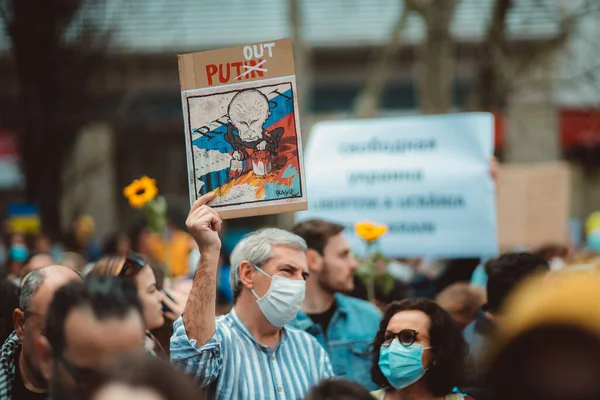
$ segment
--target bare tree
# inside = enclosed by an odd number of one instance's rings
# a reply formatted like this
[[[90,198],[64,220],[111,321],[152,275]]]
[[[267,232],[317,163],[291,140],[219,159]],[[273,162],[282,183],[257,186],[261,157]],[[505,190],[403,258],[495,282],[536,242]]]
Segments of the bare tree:
[[[383,90],[393,71],[394,58],[402,46],[402,32],[405,30],[411,9],[405,2],[401,14],[391,33],[388,43],[382,47],[380,54],[377,54],[369,68],[367,75],[367,80],[364,89],[357,98],[354,105],[354,114],[359,118],[366,118],[375,117],[380,105],[381,98]]]
[[[455,61],[453,51],[454,43],[450,28],[458,0],[431,1],[427,0],[405,0],[410,8],[418,12],[423,19],[426,29],[426,35],[418,50],[417,59],[418,77],[417,81],[419,106],[423,114],[434,114],[450,112],[452,107],[452,85],[454,78],[454,67]]]
[[[560,18],[558,22],[559,29],[556,35],[550,39],[542,40],[528,46],[528,50],[524,53],[516,51],[507,38],[507,17],[512,8],[516,4],[514,0],[494,0],[492,11],[485,39],[480,48],[478,62],[478,74],[475,89],[471,97],[471,109],[486,111],[504,111],[509,101],[509,97],[522,83],[519,78],[535,67],[544,62],[563,46],[572,34],[578,20],[583,16],[598,9],[598,4],[593,0],[582,1],[575,9]],[[544,5],[541,0],[539,5]]]
[[[354,112],[359,117],[373,117],[378,110],[383,89],[390,78],[393,68],[394,57],[402,45],[401,35],[406,27],[409,16],[414,12],[418,13],[422,18],[426,27],[425,36],[417,51],[417,61],[418,75],[417,84],[418,100],[421,112],[425,114],[446,113],[451,110],[452,102],[452,85],[454,73],[453,39],[450,31],[451,23],[458,0],[447,0],[434,2],[427,0],[400,0],[402,4],[402,11],[397,23],[391,33],[389,41],[382,49],[370,68],[365,87],[355,103]]]
[[[11,42],[11,52],[19,88],[19,125],[17,130],[22,152],[26,184],[26,199],[39,205],[45,229],[56,231],[60,228],[59,204],[62,191],[61,173],[63,164],[78,132],[88,120],[90,115],[90,96],[88,84],[100,66],[110,37],[110,32],[99,27],[98,23],[103,15],[97,13],[102,10],[104,0],[0,0],[0,10],[6,32]]]
[[[492,13],[487,31],[486,38],[481,48],[477,81],[477,89],[473,94],[473,99],[475,103],[474,108],[487,111],[500,110],[505,107],[507,99],[507,82],[504,81],[505,76],[502,72],[508,68],[504,65],[506,61],[506,17],[513,4],[513,0],[496,0],[494,4]]]

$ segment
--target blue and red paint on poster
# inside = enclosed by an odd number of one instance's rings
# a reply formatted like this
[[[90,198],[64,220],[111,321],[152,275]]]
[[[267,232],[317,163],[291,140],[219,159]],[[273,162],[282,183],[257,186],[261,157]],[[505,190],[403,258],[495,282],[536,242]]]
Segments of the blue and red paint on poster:
[[[190,93],[186,97],[188,112],[188,131],[191,135],[193,172],[193,187],[197,196],[214,190],[218,197],[211,205],[217,207],[296,198],[302,197],[302,191],[298,151],[297,125],[292,82],[284,82],[272,85],[254,86],[247,89],[213,92],[207,95]]]

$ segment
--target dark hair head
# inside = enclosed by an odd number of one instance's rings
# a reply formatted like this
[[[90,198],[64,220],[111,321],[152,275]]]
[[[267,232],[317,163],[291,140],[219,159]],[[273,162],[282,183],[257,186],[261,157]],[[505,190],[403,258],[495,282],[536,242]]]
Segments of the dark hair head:
[[[327,379],[322,381],[311,389],[305,400],[373,400],[373,398],[369,391],[359,384],[354,382],[341,379]]]
[[[600,339],[595,332],[566,324],[544,324],[536,327],[520,335],[507,344],[489,363],[485,376],[484,384],[495,399],[542,399],[547,400],[570,399],[600,399],[600,384],[597,378],[600,373]],[[574,376],[583,376],[576,386],[570,385]],[[570,364],[565,372],[565,359]],[[538,367],[544,364],[544,368]]]
[[[467,346],[459,330],[449,314],[433,301],[425,298],[416,298],[391,303],[386,310],[373,343],[373,364],[371,370],[371,377],[374,383],[383,388],[392,386],[379,368],[380,349],[384,341],[384,333],[391,318],[400,311],[420,311],[426,314],[430,320],[429,334],[433,358],[431,368],[425,373],[425,378],[428,389],[436,397],[446,395],[452,391],[454,387],[458,387],[462,385],[465,379],[465,359],[467,352]]]
[[[492,313],[497,313],[501,308],[505,300],[516,286],[525,279],[536,273],[544,271],[549,271],[549,264],[544,258],[528,253],[508,253],[490,261],[486,265],[486,272],[488,276],[487,291],[487,310]]]
[[[104,242],[102,254],[108,254],[112,255],[114,254],[118,254],[118,250],[119,242],[123,240],[130,241],[130,238],[124,234],[118,233],[112,235]]]
[[[89,276],[83,281],[73,281],[62,287],[55,293],[47,313],[47,330],[46,335],[55,354],[61,354],[65,346],[65,322],[70,313],[76,309],[88,308],[97,320],[102,320],[113,318],[123,319],[129,316],[132,312],[137,313],[143,318],[142,309],[135,284],[131,280],[108,277]]]
[[[130,354],[126,353],[117,357],[108,364],[103,370],[101,382],[97,387],[97,391],[111,383],[119,383],[136,388],[145,388],[153,390],[166,400],[195,400],[207,398],[193,382],[191,378],[176,369],[168,363],[156,357],[151,356],[145,352],[136,352]]]
[[[344,230],[344,226],[326,221],[321,219],[313,219],[304,221],[297,224],[292,228],[291,232],[303,238],[306,242],[308,248],[314,250],[322,255],[326,246],[327,242],[330,238],[339,234]]]
[[[33,298],[44,282],[46,275],[46,268],[41,268],[32,271],[27,274],[23,279],[21,285],[19,299],[19,308],[24,313],[26,317],[31,311],[31,302]]]

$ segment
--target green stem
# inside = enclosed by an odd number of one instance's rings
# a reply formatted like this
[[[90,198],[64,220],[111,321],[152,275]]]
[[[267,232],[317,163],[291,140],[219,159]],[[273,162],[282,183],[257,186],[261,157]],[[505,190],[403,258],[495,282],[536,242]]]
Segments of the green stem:
[[[367,260],[370,260],[371,266],[367,282],[367,296],[369,301],[373,303],[375,300],[375,268],[376,268],[372,259],[372,242],[367,242],[366,250],[366,254],[365,256]]]
[[[375,301],[375,280],[373,275],[370,275],[368,279],[367,286],[367,293],[368,301],[372,303]]]

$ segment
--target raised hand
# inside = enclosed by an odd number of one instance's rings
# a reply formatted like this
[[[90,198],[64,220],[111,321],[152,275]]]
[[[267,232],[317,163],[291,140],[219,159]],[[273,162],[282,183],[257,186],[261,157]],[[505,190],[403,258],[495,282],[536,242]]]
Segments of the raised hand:
[[[215,198],[215,194],[211,192],[204,195],[195,202],[191,208],[186,221],[186,225],[190,233],[196,242],[201,253],[204,251],[220,251],[221,243],[218,233],[221,229],[222,221],[217,212],[206,204]]]

